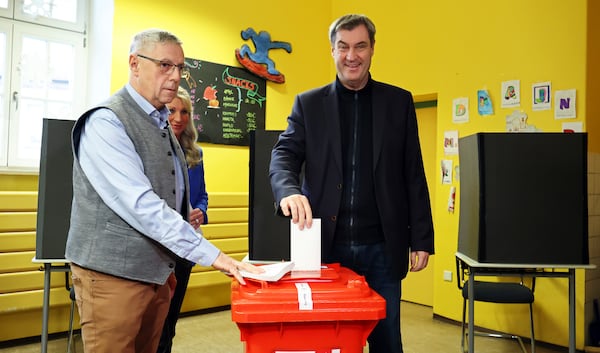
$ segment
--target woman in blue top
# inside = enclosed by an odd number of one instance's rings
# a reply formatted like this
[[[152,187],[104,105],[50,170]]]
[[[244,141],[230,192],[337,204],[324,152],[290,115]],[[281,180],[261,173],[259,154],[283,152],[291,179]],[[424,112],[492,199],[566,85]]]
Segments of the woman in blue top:
[[[190,217],[190,223],[197,228],[202,224],[206,224],[208,220],[206,214],[208,203],[208,196],[206,191],[204,174],[203,157],[202,149],[196,144],[197,136],[197,131],[191,118],[192,114],[192,106],[190,97],[187,91],[183,88],[179,87],[177,96],[168,106],[170,110],[169,123],[183,150],[186,156],[190,186],[190,200],[192,207],[192,211]]]
[[[192,106],[190,96],[184,88],[179,87],[177,97],[168,105],[170,112],[169,123],[186,156],[190,186],[190,201],[191,205],[190,222],[196,229],[209,221],[206,213],[208,204],[208,195],[206,191],[204,174],[203,157],[202,149],[196,144],[197,134],[192,118]],[[175,273],[177,284],[164,325],[157,353],[167,353],[171,352],[173,338],[175,334],[175,328],[187,287],[193,263],[180,258],[175,267]]]

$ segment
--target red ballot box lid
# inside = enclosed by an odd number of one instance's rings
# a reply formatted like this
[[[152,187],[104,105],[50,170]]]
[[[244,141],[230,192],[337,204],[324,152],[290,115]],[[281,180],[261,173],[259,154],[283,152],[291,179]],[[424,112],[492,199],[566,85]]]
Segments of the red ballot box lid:
[[[231,310],[233,322],[241,323],[296,322],[317,321],[353,321],[378,320],[385,317],[385,301],[382,297],[369,287],[364,277],[338,264],[323,265],[320,273],[289,273],[276,282],[258,281],[246,278],[246,285],[241,285],[234,279],[232,283],[231,300]]]

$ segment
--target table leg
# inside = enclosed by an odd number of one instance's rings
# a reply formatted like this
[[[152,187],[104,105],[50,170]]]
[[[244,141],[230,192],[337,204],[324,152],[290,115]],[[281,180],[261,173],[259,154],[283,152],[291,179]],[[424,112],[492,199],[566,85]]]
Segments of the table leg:
[[[576,311],[575,282],[575,269],[569,269],[569,323],[569,353],[576,353],[576,317],[575,313]]]
[[[44,282],[43,305],[42,330],[41,335],[41,353],[47,353],[48,337],[48,331],[49,309],[49,302],[51,279],[51,263],[44,263]]]
[[[468,287],[468,353],[474,353],[474,299],[473,301],[474,295],[474,283],[475,279],[474,272],[470,270],[469,274]]]

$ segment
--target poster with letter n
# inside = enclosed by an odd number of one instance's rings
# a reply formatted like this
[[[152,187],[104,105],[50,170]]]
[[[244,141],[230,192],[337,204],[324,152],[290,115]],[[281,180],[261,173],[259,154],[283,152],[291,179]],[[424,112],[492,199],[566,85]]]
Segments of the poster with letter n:
[[[67,235],[69,230],[72,195],[72,166],[71,131],[75,122],[71,120],[61,120],[44,118],[43,123],[40,162],[36,236],[36,251],[35,256],[36,260],[57,260],[64,259]]]
[[[206,142],[216,144],[249,146],[249,132],[258,129],[264,129],[265,125],[266,97],[266,81],[244,69],[204,61],[185,57],[185,64],[190,73],[183,76],[179,85],[190,92],[193,109],[193,118],[198,134],[197,142]]]

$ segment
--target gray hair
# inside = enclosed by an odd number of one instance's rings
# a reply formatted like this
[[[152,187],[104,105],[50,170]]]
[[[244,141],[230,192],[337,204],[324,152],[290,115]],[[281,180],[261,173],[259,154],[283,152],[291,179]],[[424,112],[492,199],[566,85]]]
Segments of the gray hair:
[[[334,46],[337,33],[341,30],[351,30],[360,25],[364,25],[368,31],[371,47],[375,44],[375,37],[376,29],[374,24],[367,16],[359,14],[349,14],[341,17],[337,19],[330,25],[329,30],[329,39],[332,46]]]
[[[133,37],[130,48],[130,54],[135,54],[141,49],[150,47],[158,43],[171,43],[176,44],[181,46],[182,44],[181,40],[173,34],[167,31],[159,29],[148,29],[137,34]]]

